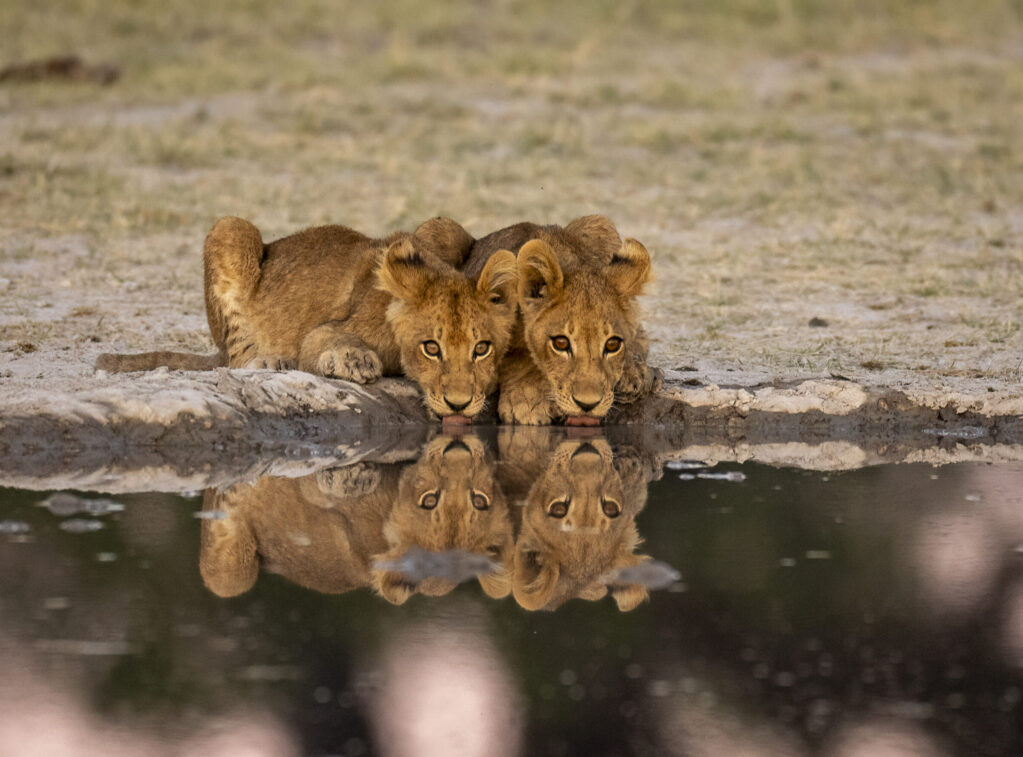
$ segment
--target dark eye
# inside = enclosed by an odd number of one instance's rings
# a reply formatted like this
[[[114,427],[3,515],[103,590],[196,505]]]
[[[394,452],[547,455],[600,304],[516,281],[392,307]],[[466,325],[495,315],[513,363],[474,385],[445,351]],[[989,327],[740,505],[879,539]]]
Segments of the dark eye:
[[[569,502],[564,500],[559,500],[551,503],[548,508],[548,516],[560,519],[566,517],[568,510]]]
[[[424,353],[425,354],[430,357],[440,357],[441,351],[439,344],[435,341],[429,340],[424,342],[423,342],[421,346]]]
[[[433,510],[437,506],[439,499],[437,492],[428,492],[423,494],[419,501],[419,507],[426,510]]]
[[[610,337],[605,344],[605,354],[613,354],[618,352],[622,346],[622,340],[617,337]]]
[[[552,337],[551,342],[554,349],[560,352],[566,352],[570,351],[570,342],[569,337],[562,335]]]
[[[613,500],[606,499],[602,501],[601,505],[603,513],[609,518],[615,518],[619,516],[622,509],[620,504]]]
[[[472,495],[472,505],[476,510],[483,511],[489,509],[490,501],[487,496],[479,492],[474,492]]]
[[[489,354],[492,348],[491,342],[486,341],[480,341],[475,346],[473,352],[475,358],[482,358]]]

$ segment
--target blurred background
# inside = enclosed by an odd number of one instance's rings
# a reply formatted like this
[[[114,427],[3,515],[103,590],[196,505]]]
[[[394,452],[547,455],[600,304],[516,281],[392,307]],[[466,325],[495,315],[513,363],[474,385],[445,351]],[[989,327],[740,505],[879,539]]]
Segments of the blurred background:
[[[219,215],[249,217],[270,240],[315,223],[343,223],[377,236],[447,213],[477,237],[519,220],[564,223],[579,215],[600,211],[651,249],[661,286],[648,301],[655,363],[745,383],[835,372],[874,383],[961,381],[981,392],[1019,383],[1023,342],[1019,293],[1023,231],[1023,3],[1016,1],[753,0],[550,3],[516,0],[473,2],[146,2],[5,0],[0,18],[0,274],[6,282],[5,347],[66,348],[85,365],[105,341],[120,349],[167,347],[206,348],[199,259],[203,236]]]

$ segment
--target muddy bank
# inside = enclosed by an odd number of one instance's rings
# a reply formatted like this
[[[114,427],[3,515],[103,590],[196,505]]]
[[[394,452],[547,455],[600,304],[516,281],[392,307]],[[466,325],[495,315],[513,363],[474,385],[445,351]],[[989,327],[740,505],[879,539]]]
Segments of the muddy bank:
[[[428,415],[413,384],[391,378],[366,387],[295,372],[277,373],[220,369],[210,372],[162,372],[94,377],[88,388],[74,393],[43,387],[21,387],[0,403],[0,484],[28,488],[85,488],[112,491],[148,489],[186,490],[250,479],[263,474],[300,475],[323,466],[413,457],[423,441],[441,429]],[[659,460],[750,461],[818,469],[847,469],[888,462],[928,462],[937,464],[968,460],[1023,461],[1023,420],[1020,415],[989,414],[951,404],[935,407],[892,389],[873,389],[846,381],[818,380],[783,386],[744,387],[694,386],[670,378],[662,391],[640,403],[614,410],[604,430],[633,438]]]

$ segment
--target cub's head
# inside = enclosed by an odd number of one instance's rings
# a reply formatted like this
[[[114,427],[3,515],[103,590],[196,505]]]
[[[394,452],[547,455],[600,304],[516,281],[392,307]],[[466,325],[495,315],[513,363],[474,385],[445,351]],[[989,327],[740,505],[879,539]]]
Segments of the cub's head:
[[[457,416],[470,419],[483,409],[488,395],[496,389],[498,363],[507,350],[516,314],[518,283],[518,272],[514,255],[501,251],[489,260],[475,282],[431,254],[418,250],[411,238],[395,242],[387,251],[378,272],[379,287],[395,298],[387,310],[387,320],[399,343],[401,364],[406,375],[418,382],[424,393],[427,406],[440,417]]]
[[[548,242],[535,238],[523,245],[518,254],[519,294],[526,343],[535,363],[550,383],[553,398],[561,412],[567,417],[601,419],[613,405],[615,387],[622,377],[627,357],[639,325],[634,299],[651,277],[650,257],[643,244],[628,238],[607,264],[582,263],[563,270],[556,252]]]
[[[484,591],[493,598],[505,597],[510,591],[510,575],[507,567],[511,560],[513,533],[506,499],[494,478],[494,461],[481,439],[470,435],[458,437],[444,435],[433,440],[417,463],[402,473],[397,499],[382,531],[389,550],[374,557],[374,564],[399,564],[414,546],[431,553],[448,552],[453,564],[443,566],[445,575],[427,575],[416,581],[403,571],[376,568],[371,579],[378,592],[391,603],[401,604],[416,592],[434,596],[448,594],[460,580],[475,572],[473,567],[493,561],[500,565],[496,571],[480,574],[478,579]]]
[[[637,466],[624,466],[621,472],[615,467],[610,446],[602,438],[589,441],[565,441],[557,447],[545,472],[531,489],[526,502],[521,531],[515,549],[513,565],[512,588],[515,599],[524,609],[535,610],[556,607],[571,598],[600,599],[610,592],[622,611],[632,610],[648,596],[648,590],[642,585],[619,582],[614,578],[621,569],[633,567],[651,558],[633,553],[641,541],[634,522],[635,514],[645,505],[646,487]]]

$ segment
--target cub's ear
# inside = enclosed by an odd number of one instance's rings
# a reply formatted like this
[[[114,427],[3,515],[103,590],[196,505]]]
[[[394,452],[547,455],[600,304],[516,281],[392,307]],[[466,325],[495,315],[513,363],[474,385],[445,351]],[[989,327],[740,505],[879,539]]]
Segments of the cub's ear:
[[[490,257],[480,274],[477,286],[478,291],[487,295],[490,301],[497,304],[510,305],[514,308],[518,298],[519,272],[514,254],[506,250],[500,250]]]
[[[485,594],[493,599],[502,599],[512,592],[514,549],[510,532],[506,541],[498,545],[497,566],[493,572],[479,575],[478,580]]]
[[[397,605],[404,604],[410,597],[416,593],[416,587],[409,582],[399,573],[392,571],[382,571],[374,570],[371,576],[373,586],[379,595],[391,603]]]
[[[421,224],[414,232],[414,236],[442,261],[456,268],[460,267],[468,256],[475,240],[462,226],[450,218],[442,217],[436,217]]]
[[[411,239],[406,238],[392,244],[388,249],[378,271],[378,288],[389,293],[399,300],[409,301],[420,298],[436,277],[436,272],[431,269],[422,253],[415,247]]]
[[[578,239],[590,254],[594,254],[598,261],[606,264],[622,246],[622,241],[616,228],[609,218],[601,215],[588,215],[576,219],[569,223],[564,229],[566,233]]]
[[[626,239],[619,250],[612,258],[606,269],[606,277],[611,284],[623,297],[631,297],[641,294],[645,284],[652,280],[650,255],[644,246],[634,239]]]
[[[560,573],[559,565],[552,561],[540,561],[536,552],[529,550],[517,549],[514,556],[512,582],[512,593],[518,604],[526,610],[534,611],[542,609],[551,601],[557,585]]]
[[[649,592],[648,588],[640,584],[626,584],[628,585],[615,586],[611,587],[611,594],[621,612],[628,612],[634,609],[649,598]]]
[[[520,302],[532,301],[553,297],[563,290],[564,277],[555,252],[549,244],[539,239],[533,239],[523,245],[518,254],[517,259],[519,274],[519,290]]]

